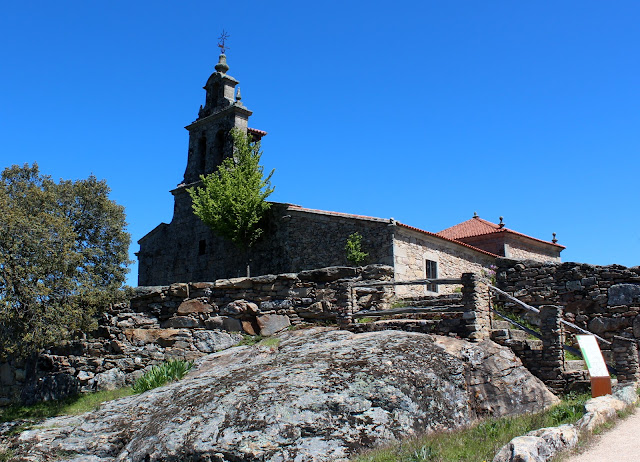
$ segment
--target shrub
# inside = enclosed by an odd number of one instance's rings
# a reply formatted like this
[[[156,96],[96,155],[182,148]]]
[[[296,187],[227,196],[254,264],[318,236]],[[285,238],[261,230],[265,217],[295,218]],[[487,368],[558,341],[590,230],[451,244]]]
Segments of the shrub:
[[[158,387],[164,385],[169,382],[180,380],[189,372],[193,365],[193,361],[172,360],[153,367],[135,382],[133,386],[134,393],[141,393]]]
[[[348,238],[345,246],[346,256],[347,260],[354,266],[359,266],[365,262],[368,257],[368,253],[362,252],[362,236],[357,232],[353,232]]]

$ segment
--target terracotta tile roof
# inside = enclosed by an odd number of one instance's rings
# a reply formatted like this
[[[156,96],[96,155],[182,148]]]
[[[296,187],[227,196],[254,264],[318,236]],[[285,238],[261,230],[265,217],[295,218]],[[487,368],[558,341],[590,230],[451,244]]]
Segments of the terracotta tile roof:
[[[552,242],[539,239],[520,233],[499,225],[480,218],[476,216],[475,217],[446,229],[441,231],[437,234],[443,237],[456,240],[471,237],[486,235],[494,233],[506,233],[515,235],[553,246],[563,249],[567,247]]]
[[[498,255],[492,253],[465,243],[443,236],[401,223],[392,219],[386,219],[374,217],[336,212],[305,208],[294,204],[283,203],[288,209],[311,213],[357,219],[391,224],[393,222],[398,226],[449,242],[492,257],[498,257]]]
[[[265,131],[260,130],[248,127],[247,130],[248,133],[254,134],[259,136],[260,138],[267,135],[267,132]]]
[[[459,245],[484,254],[493,257],[498,257],[498,255],[492,253],[487,251],[465,243],[460,241],[443,236],[437,233],[433,233],[398,222],[395,223],[402,227],[428,235],[434,237]]]
[[[498,225],[480,218],[476,216],[468,220],[441,231],[437,233],[438,235],[452,239],[459,239],[467,237],[477,236],[496,232],[500,232],[502,228]]]

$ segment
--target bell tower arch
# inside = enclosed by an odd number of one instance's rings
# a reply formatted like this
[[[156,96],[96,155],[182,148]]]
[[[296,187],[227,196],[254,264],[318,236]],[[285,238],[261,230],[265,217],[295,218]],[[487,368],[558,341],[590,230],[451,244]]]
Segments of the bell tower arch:
[[[206,92],[205,103],[199,110],[197,120],[185,127],[189,132],[189,144],[187,164],[182,184],[188,185],[199,181],[200,175],[204,175],[214,172],[221,163],[223,159],[232,153],[232,144],[229,133],[231,129],[237,128],[247,133],[248,120],[252,112],[243,105],[240,96],[236,97],[236,87],[239,82],[227,73],[229,69],[225,54],[220,54],[218,62],[215,67],[215,71],[209,78],[203,88]]]

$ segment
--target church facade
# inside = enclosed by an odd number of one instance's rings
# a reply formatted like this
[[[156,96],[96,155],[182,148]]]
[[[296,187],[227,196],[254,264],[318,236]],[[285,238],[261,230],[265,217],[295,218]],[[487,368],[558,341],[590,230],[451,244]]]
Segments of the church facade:
[[[286,273],[329,266],[347,266],[345,244],[350,233],[359,232],[363,237],[363,250],[369,254],[367,264],[393,265],[396,280],[458,277],[464,272],[480,272],[489,268],[498,256],[546,261],[559,261],[563,246],[524,235],[476,217],[439,233],[432,233],[389,219],[310,209],[288,203],[272,203],[263,235],[249,255],[252,276]],[[226,57],[223,53],[204,87],[206,94],[205,104],[201,106],[196,120],[185,128],[189,131],[187,164],[182,182],[171,192],[174,199],[174,213],[171,223],[162,223],[138,241],[139,286],[166,285],[178,282],[213,281],[217,279],[245,276],[247,260],[245,255],[230,242],[216,235],[194,215],[187,189],[199,185],[201,176],[214,172],[225,157],[232,155],[233,148],[230,130],[236,127],[258,141],[266,132],[248,127],[248,122],[252,112],[243,105],[237,81],[227,73]],[[437,287],[424,287],[425,294]]]

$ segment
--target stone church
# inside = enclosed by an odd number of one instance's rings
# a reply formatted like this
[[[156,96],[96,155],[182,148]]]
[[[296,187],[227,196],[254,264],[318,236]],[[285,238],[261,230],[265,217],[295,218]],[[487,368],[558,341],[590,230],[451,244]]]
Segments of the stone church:
[[[251,251],[250,264],[252,276],[294,272],[322,267],[348,265],[344,249],[347,238],[353,231],[363,235],[363,250],[369,253],[368,262],[393,266],[396,280],[459,277],[462,272],[479,272],[490,267],[498,256],[543,261],[560,261],[560,253],[564,248],[556,240],[546,241],[527,236],[506,228],[502,222],[495,224],[475,216],[469,220],[437,233],[425,231],[394,220],[303,208],[293,204],[273,203],[262,238]],[[187,189],[198,185],[200,175],[214,172],[225,157],[230,156],[233,149],[230,130],[237,127],[258,141],[267,133],[248,126],[252,113],[242,102],[237,80],[229,75],[225,55],[221,54],[212,74],[204,87],[206,94],[205,105],[201,106],[196,120],[186,127],[189,133],[187,164],[182,182],[171,192],[174,198],[174,212],[171,224],[162,223],[139,240],[139,286],[165,285],[177,282],[209,281],[246,275],[246,259],[233,244],[216,235],[193,214]],[[438,290],[436,286],[428,287],[424,291]]]

